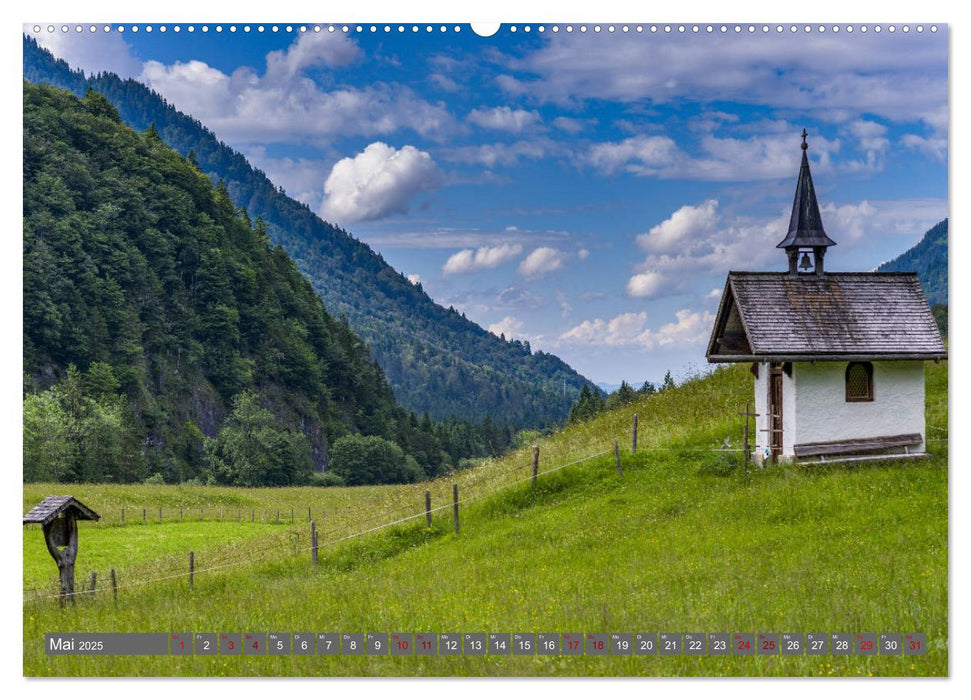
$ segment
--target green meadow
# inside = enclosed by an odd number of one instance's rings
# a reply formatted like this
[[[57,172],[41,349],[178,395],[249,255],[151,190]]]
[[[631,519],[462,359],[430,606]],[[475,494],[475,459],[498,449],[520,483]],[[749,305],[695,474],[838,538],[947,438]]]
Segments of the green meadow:
[[[385,487],[246,489],[201,487],[26,484],[24,512],[47,494],[71,493],[103,515],[101,523],[82,523],[77,571],[79,589],[98,571],[98,591],[62,609],[54,598],[56,570],[36,529],[24,530],[24,673],[31,676],[492,675],[640,676],[675,675],[947,676],[948,666],[947,365],[927,364],[927,411],[930,459],[821,466],[771,466],[744,474],[738,452],[714,452],[728,436],[735,448],[741,444],[741,412],[751,397],[751,377],[743,366],[724,369],[564,430],[541,442],[540,479],[530,484],[531,450],[527,449],[432,483]],[[925,656],[654,656],[437,656],[47,657],[43,651],[44,633],[61,632],[766,632],[924,632],[928,648]],[[309,548],[308,507],[320,534],[319,563],[314,567]],[[450,503],[453,482],[460,486],[461,529],[455,533]],[[422,512],[426,487],[437,510],[429,528]],[[187,552],[195,552],[197,574],[192,591],[188,590]],[[638,451],[630,452],[631,418],[639,416]],[[119,577],[117,602],[105,586],[111,567]],[[612,452],[614,438],[620,441],[623,475],[618,475]]]

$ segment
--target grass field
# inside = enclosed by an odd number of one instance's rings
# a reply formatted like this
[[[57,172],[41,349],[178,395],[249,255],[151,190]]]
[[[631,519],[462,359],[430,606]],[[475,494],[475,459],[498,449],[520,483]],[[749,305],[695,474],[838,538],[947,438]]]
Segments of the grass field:
[[[363,536],[342,539],[420,510],[426,486],[255,490],[208,488],[25,485],[24,509],[49,493],[70,492],[101,512],[134,511],[127,524],[88,525],[80,532],[79,585],[90,569],[118,568],[121,586],[184,571],[186,551],[195,550],[199,572],[190,594],[185,576],[123,587],[116,604],[104,591],[63,610],[51,599],[24,602],[24,674],[29,675],[803,675],[948,675],[947,442],[931,443],[932,458],[918,463],[871,462],[864,466],[772,467],[750,474],[714,475],[727,456],[706,451],[742,433],[738,412],[751,397],[751,376],[737,366],[569,429],[542,443],[541,471],[607,450],[620,438],[624,475],[619,477],[610,454],[540,476],[535,488],[528,483],[530,456],[524,451],[454,476],[463,499],[460,534],[453,532],[450,509],[437,512],[429,529],[423,517]],[[42,636],[50,631],[241,632],[831,632],[925,632],[929,651],[923,657],[320,657],[45,657]],[[26,530],[24,549],[24,587],[50,588],[56,571],[36,530]],[[947,425],[947,365],[927,365],[927,422],[942,439]],[[228,509],[225,521],[151,521],[152,508],[179,506]],[[321,561],[315,571],[308,550],[307,507],[328,512],[321,522]],[[431,484],[434,506],[449,504],[452,478]],[[265,508],[271,517],[238,523],[231,509]],[[640,416],[639,451],[630,454],[630,418]],[[149,524],[141,525],[142,507],[148,508]]]

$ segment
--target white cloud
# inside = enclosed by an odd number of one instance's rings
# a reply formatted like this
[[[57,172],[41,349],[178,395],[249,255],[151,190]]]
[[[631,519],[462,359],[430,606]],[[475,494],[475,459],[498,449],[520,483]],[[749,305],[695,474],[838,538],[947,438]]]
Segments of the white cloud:
[[[421,279],[420,275],[416,273],[406,275],[408,276],[406,277],[411,284],[416,286],[421,284]]]
[[[231,117],[237,92],[240,88],[231,77],[199,60],[192,60],[168,65],[150,59],[144,64],[139,80],[158,92],[178,108],[187,111],[208,125],[213,118],[224,119]]]
[[[454,274],[464,274],[497,267],[516,259],[522,252],[522,246],[517,244],[503,244],[492,247],[481,247],[475,250],[471,249],[466,249],[458,252],[449,257],[443,267],[443,273],[447,275]]]
[[[309,68],[322,66],[332,68],[348,65],[359,59],[362,55],[358,45],[344,34],[336,32],[307,32],[300,35],[297,40],[286,49],[271,52],[266,55],[267,68],[265,78],[272,80],[290,80]]]
[[[693,238],[711,231],[717,220],[718,200],[707,200],[698,206],[686,205],[674,212],[671,217],[650,229],[649,233],[637,235],[636,243],[642,250],[655,253],[668,253],[676,251],[685,240]]]
[[[396,214],[404,214],[408,212],[412,199],[421,193],[437,189],[441,183],[441,177],[434,162],[428,153],[409,145],[396,149],[381,142],[374,142],[354,157],[343,158],[335,164],[324,185],[324,198],[320,211],[322,217],[339,223],[379,219]]]
[[[665,281],[664,276],[656,272],[640,272],[628,280],[624,290],[628,296],[638,299],[651,299],[660,295],[664,290]]]
[[[698,142],[696,156],[681,149],[670,137],[655,135],[636,135],[620,141],[593,144],[582,158],[588,164],[607,175],[623,172],[641,176],[709,181],[730,181],[776,179],[789,177],[798,170],[801,153],[795,133],[781,132],[743,138],[718,137],[711,134],[704,135]],[[831,167],[831,156],[839,150],[841,142],[816,136],[812,141],[810,153],[814,162],[814,172],[824,172]]]
[[[155,61],[146,62],[139,79],[158,92],[177,107],[203,122],[220,137],[231,142],[259,143],[308,141],[350,135],[377,136],[408,129],[422,136],[435,138],[455,130],[455,121],[443,104],[425,101],[409,88],[401,85],[375,82],[361,88],[345,87],[323,88],[306,74],[313,70],[330,71],[357,59],[361,52],[355,41],[341,33],[308,33],[300,35],[288,49],[267,53],[265,70],[262,76],[249,67],[240,67],[229,75],[201,61],[178,62],[168,65]]]
[[[621,346],[641,344],[645,330],[647,318],[646,312],[628,312],[617,316],[607,322],[599,317],[591,321],[587,320],[560,335],[560,340],[575,344],[590,345],[604,344],[610,346]]]
[[[858,119],[847,125],[852,138],[856,141],[858,148],[864,155],[864,161],[852,161],[845,166],[849,171],[864,171],[871,172],[881,170],[884,164],[885,155],[891,142],[886,137],[887,127],[874,121],[863,119]]]
[[[898,236],[914,238],[914,242],[929,228],[947,216],[947,205],[945,201],[930,199],[912,199],[891,201],[864,200],[854,204],[837,205],[831,202],[821,205],[821,213],[827,233],[839,244],[851,246],[866,241],[868,247],[887,236]],[[895,248],[907,243],[894,243]]]
[[[570,134],[575,134],[579,133],[585,129],[588,124],[584,120],[562,116],[560,116],[553,119],[552,123],[554,127]]]
[[[621,314],[608,321],[599,318],[585,321],[558,336],[561,341],[577,345],[604,345],[614,347],[642,347],[646,349],[652,349],[659,346],[676,346],[700,344],[706,341],[715,317],[707,311],[700,312],[685,309],[675,312],[676,321],[662,325],[656,332],[647,327],[647,312],[629,312]]]
[[[488,330],[496,336],[505,335],[508,340],[512,338],[523,328],[524,322],[511,316],[506,316],[501,321],[488,325]]]
[[[505,288],[496,296],[492,306],[496,309],[536,309],[541,308],[546,305],[546,300],[542,297],[533,293],[527,288],[513,285]]]
[[[557,249],[549,247],[539,247],[532,251],[522,262],[519,267],[519,273],[527,277],[539,277],[562,268],[565,263],[565,254]]]
[[[534,160],[543,158],[556,151],[555,145],[545,139],[516,141],[512,143],[479,144],[441,149],[441,156],[444,160],[469,164],[478,164],[490,168],[498,166],[509,166],[517,164],[521,160]]]
[[[682,239],[676,250],[662,253],[649,253],[645,259],[635,270],[641,274],[662,276],[684,282],[686,274],[706,274],[714,270],[741,269],[760,269],[774,260],[782,260],[782,255],[774,246],[784,238],[788,227],[790,212],[781,210],[775,217],[755,218],[736,216],[726,220],[719,217],[712,226],[692,237]]]
[[[573,309],[565,293],[558,289],[555,294],[556,298],[561,310],[562,317],[567,318],[571,313]]]
[[[589,257],[590,251],[586,249],[581,249],[577,252],[577,256],[580,261],[586,261]]]
[[[736,270],[785,269],[784,255],[774,246],[785,237],[791,212],[787,209],[765,217],[725,216],[716,211],[714,221],[690,235],[680,238],[677,246],[665,252],[651,251],[636,268],[627,286],[627,295],[650,297],[665,291],[679,291],[686,286],[691,275],[708,275],[715,271]],[[885,237],[896,235],[913,240],[947,215],[946,202],[934,198],[891,201],[866,200],[838,205],[832,202],[823,202],[820,208],[827,234],[841,246],[837,251],[856,247],[865,240],[867,254],[871,256],[882,250],[904,249],[907,242],[886,244]],[[840,261],[852,267],[870,263],[877,264],[882,260],[861,260],[853,254],[834,258],[831,252],[826,264],[832,269],[846,269]]]
[[[647,299],[659,296],[665,290],[665,280],[664,276],[656,272],[650,271],[634,274],[628,281],[624,289],[629,297]]]
[[[659,346],[700,344],[706,342],[709,338],[714,319],[714,315],[707,311],[693,311],[685,309],[676,311],[676,321],[661,326],[654,337],[656,344]]]
[[[720,300],[723,290],[722,288],[712,288],[705,296],[705,300]]]
[[[689,99],[706,104],[728,101],[770,106],[836,116],[848,120],[867,113],[900,122],[921,119],[947,102],[947,32],[903,35],[887,33],[853,37],[830,33],[749,35],[745,33],[708,36],[704,34],[677,36],[677,41],[647,40],[636,34],[609,36],[564,32],[547,35],[543,47],[524,56],[505,59],[511,74],[497,76],[497,84],[506,92],[544,102],[572,105],[592,98],[650,105]]]
[[[597,318],[592,321],[586,320],[578,325],[563,333],[558,337],[562,341],[576,344],[589,345],[602,341],[605,331],[606,323],[602,318]]]
[[[529,111],[521,109],[513,109],[507,106],[502,106],[489,109],[472,109],[467,118],[470,122],[484,128],[505,131],[513,133],[519,133],[542,121],[537,111]]]
[[[609,321],[606,325],[606,333],[603,341],[610,346],[643,342],[644,334],[644,328],[647,317],[645,312],[629,312],[617,316]]]
[[[441,74],[436,73],[428,76],[429,81],[445,92],[456,92],[461,90],[461,86],[453,79]]]
[[[141,70],[141,63],[132,53],[122,34],[113,31],[106,33],[100,31],[93,33],[85,31],[81,33],[59,31],[34,33],[31,25],[25,25],[24,32],[36,39],[39,45],[51,51],[57,58],[61,58],[75,68],[83,69],[89,76],[101,72],[113,72],[124,78],[137,77]]]
[[[532,334],[523,332],[524,322],[512,316],[506,316],[501,321],[488,325],[488,330],[496,336],[504,335],[507,340],[516,339],[529,342],[532,346],[543,340],[544,334]]]
[[[862,239],[868,229],[868,223],[877,214],[877,210],[867,199],[855,204],[849,204],[838,206],[833,203],[828,203],[820,207],[825,227],[831,234],[840,237],[838,243],[853,243]]]
[[[267,149],[263,146],[252,146],[244,150],[247,160],[256,168],[263,171],[275,185],[283,187],[289,196],[308,205],[316,211],[319,207],[322,197],[321,183],[326,179],[328,172],[326,164],[315,158],[293,158],[287,157],[277,158],[267,155]]]
[[[939,161],[943,163],[946,159],[947,155],[948,143],[946,135],[925,137],[915,134],[906,134],[900,139],[904,146],[925,152]]]
[[[622,169],[641,175],[656,175],[668,170],[684,157],[677,145],[671,138],[664,136],[649,136],[641,135],[618,142],[608,142],[596,144],[591,147],[587,157],[588,162],[596,168],[606,173],[613,173]]]

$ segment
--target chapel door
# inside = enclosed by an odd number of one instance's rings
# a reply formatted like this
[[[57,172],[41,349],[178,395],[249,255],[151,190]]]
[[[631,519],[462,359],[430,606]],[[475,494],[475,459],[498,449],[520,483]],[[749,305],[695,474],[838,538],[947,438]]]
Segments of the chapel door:
[[[769,375],[769,400],[768,404],[769,410],[769,442],[772,461],[777,462],[783,451],[783,417],[782,413],[783,405],[782,387],[783,383],[783,371],[781,366],[772,366]]]

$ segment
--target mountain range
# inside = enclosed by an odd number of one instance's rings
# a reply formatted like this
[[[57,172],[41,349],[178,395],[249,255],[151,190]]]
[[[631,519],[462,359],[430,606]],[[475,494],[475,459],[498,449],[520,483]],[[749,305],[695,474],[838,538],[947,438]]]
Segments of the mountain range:
[[[163,142],[192,161],[215,182],[222,182],[232,202],[255,218],[261,218],[271,242],[279,244],[294,261],[334,316],[343,318],[366,343],[402,407],[438,420],[452,417],[477,422],[489,419],[518,428],[546,428],[564,420],[583,385],[594,385],[553,354],[531,350],[528,343],[496,337],[453,308],[443,308],[363,242],[344,229],[322,220],[310,208],[289,196],[197,120],[181,112],[143,84],[108,72],[90,76],[58,59],[28,36],[23,36],[24,78],[30,82],[51,84],[81,96],[91,89],[103,95],[127,124],[139,132],[153,127]]]

